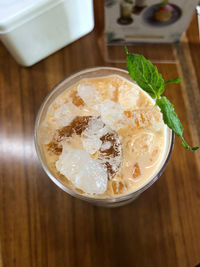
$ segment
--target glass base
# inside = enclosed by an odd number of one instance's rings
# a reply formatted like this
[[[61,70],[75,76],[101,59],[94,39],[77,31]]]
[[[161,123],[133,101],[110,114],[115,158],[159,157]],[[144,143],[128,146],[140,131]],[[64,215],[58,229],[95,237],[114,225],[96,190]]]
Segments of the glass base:
[[[135,200],[141,195],[139,194],[133,197],[133,198],[118,202],[109,203],[107,202],[108,203],[94,202],[89,202],[88,200],[89,203],[94,205],[95,206],[109,208],[115,208],[123,206],[131,203]]]

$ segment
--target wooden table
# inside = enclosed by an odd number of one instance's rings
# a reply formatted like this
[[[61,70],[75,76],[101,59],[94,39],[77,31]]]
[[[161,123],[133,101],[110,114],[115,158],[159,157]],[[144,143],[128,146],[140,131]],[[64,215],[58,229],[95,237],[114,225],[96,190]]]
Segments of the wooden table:
[[[114,64],[105,62],[98,42],[102,27],[102,1],[95,0],[96,26],[95,31],[70,45],[30,68],[20,67],[12,58],[4,47],[0,44],[0,266],[7,267],[47,267],[71,267],[78,266],[85,267],[146,266],[193,267],[200,262],[200,155],[198,151],[194,153],[183,149],[177,138],[172,157],[164,173],[157,182],[134,202],[121,208],[110,209],[95,207],[69,196],[55,185],[46,175],[39,164],[34,147],[33,136],[34,124],[37,112],[46,94],[56,83],[73,72],[90,66],[105,65],[112,65],[125,68],[125,64]],[[200,43],[198,37],[196,17],[194,17],[183,43],[171,47],[174,59],[173,63],[157,64],[165,79],[181,76],[183,80],[181,85],[169,85],[166,94],[174,104],[185,129],[184,134],[187,141],[194,146],[200,144],[200,95],[199,91],[200,83]]]

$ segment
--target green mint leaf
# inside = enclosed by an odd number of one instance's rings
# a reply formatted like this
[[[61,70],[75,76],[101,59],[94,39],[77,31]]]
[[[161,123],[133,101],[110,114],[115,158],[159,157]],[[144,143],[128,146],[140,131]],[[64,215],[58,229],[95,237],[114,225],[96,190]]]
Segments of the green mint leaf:
[[[186,149],[190,149],[192,151],[198,150],[199,148],[200,147],[195,147],[191,148],[185,141],[183,137],[181,137],[182,141],[182,146],[186,148]]]
[[[173,130],[175,134],[181,138],[183,147],[192,151],[199,149],[199,147],[190,147],[186,142],[183,137],[183,128],[181,123],[177,115],[174,110],[174,107],[166,97],[159,97],[164,91],[166,85],[172,83],[178,83],[182,80],[179,78],[171,79],[165,82],[162,77],[158,72],[157,68],[148,60],[144,56],[137,54],[129,53],[127,47],[125,47],[125,51],[127,56],[126,60],[127,64],[127,69],[132,79],[146,92],[153,98],[156,99],[156,103],[160,108],[163,115],[163,119],[166,125]],[[165,0],[161,3],[167,3],[167,0]]]
[[[181,78],[176,78],[174,79],[169,79],[168,81],[164,82],[164,86],[171,83],[180,83],[181,82]]]
[[[175,113],[173,105],[170,102],[166,97],[162,97],[158,99],[157,98],[156,103],[160,108],[163,115],[163,119],[165,123],[166,124],[167,124],[169,128],[170,128],[174,131],[176,135],[181,137],[183,133],[183,128],[179,119],[178,118],[177,114]]]
[[[127,69],[132,79],[145,91],[153,98],[159,98],[159,97],[164,91],[164,81],[162,77],[158,72],[157,67],[155,66],[148,60],[143,56],[138,54],[129,53],[127,48],[125,48],[125,49],[127,56]]]
[[[177,115],[174,110],[174,108],[172,104],[166,97],[162,97],[158,99],[157,98],[156,103],[160,108],[163,115],[163,117],[164,123],[168,125],[168,127],[172,129],[176,135],[180,137],[182,141],[182,145],[187,149],[189,149],[192,151],[196,150],[200,147],[195,147],[193,148],[188,145],[185,141],[183,137],[183,128],[181,123]]]

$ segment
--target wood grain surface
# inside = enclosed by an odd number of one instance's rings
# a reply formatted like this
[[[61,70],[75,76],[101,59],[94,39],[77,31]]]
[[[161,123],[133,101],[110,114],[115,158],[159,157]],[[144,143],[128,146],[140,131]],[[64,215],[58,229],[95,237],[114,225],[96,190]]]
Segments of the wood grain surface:
[[[30,68],[21,67],[14,60],[2,44],[0,44],[0,267],[100,267],[136,266],[143,267],[179,267],[196,266],[200,261],[200,152],[193,153],[182,148],[180,140],[176,139],[173,154],[165,171],[158,181],[135,201],[127,206],[111,209],[96,207],[71,197],[56,186],[47,176],[42,169],[36,156],[33,139],[34,124],[37,112],[45,96],[55,84],[73,72],[87,67],[101,65],[111,65],[125,68],[125,64],[111,63],[105,62],[98,40],[102,33],[103,25],[103,13],[102,1],[95,0],[96,27],[93,32],[66,47]],[[185,139],[192,145],[200,145],[200,43],[198,37],[197,21],[194,17],[183,43],[171,47],[174,60],[173,64],[156,64],[166,80],[178,76],[182,77],[181,85],[169,85],[165,93],[173,103],[185,129],[184,131]]]

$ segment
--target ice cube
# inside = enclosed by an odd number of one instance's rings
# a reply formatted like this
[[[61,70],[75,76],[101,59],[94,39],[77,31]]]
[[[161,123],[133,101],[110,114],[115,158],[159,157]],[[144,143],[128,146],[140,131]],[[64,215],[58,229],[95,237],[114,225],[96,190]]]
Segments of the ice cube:
[[[100,117],[93,117],[89,120],[88,124],[88,128],[86,129],[88,134],[95,134],[100,135],[99,131],[103,128],[105,124],[104,123],[101,119]]]
[[[148,128],[153,130],[156,131],[160,130],[161,128],[164,124],[162,119],[162,115],[158,108],[156,107],[154,107],[150,109],[145,109],[129,111],[125,111],[126,116],[129,117],[129,121],[132,126],[139,129],[143,129]]]
[[[71,94],[70,95],[72,102],[75,106],[79,107],[84,105],[84,102],[83,101],[77,93],[77,90],[72,90]]]
[[[81,138],[83,147],[88,153],[93,154],[99,150],[101,146],[102,142],[99,138],[98,136],[90,137],[89,137],[82,135],[82,137]]]
[[[125,117],[123,113],[124,111],[119,103],[115,103],[115,102],[109,100],[105,100],[101,105],[100,107],[101,117],[103,122],[108,125],[114,130],[119,130],[119,129],[124,127],[125,119]]]
[[[108,142],[104,142],[101,147],[102,152],[103,151],[107,150],[111,148],[112,144],[110,141],[106,141]]]
[[[130,147],[132,147],[132,151],[136,153],[141,156],[148,153],[148,154],[151,153],[154,146],[155,140],[155,134],[151,132],[141,132],[143,133],[139,133],[134,136],[133,139],[132,143]]]
[[[102,121],[100,117],[91,117],[91,119],[89,120],[87,128],[82,132],[81,137],[83,146],[85,150],[91,154],[93,154],[99,150],[101,146],[102,142],[100,139],[104,134],[108,131],[106,127],[104,127],[105,125]]]
[[[80,112],[82,116],[99,116],[100,114],[98,111],[98,105],[94,105],[96,106],[90,107],[86,106],[80,107]]]
[[[58,171],[70,180],[74,185],[76,187],[82,190],[87,193],[94,194],[102,194],[106,191],[107,187],[107,173],[105,169],[100,163],[90,157],[89,153],[85,151],[71,148],[65,144],[63,148],[62,154],[60,155],[59,159],[56,163],[56,167]]]
[[[99,92],[97,90],[94,86],[88,83],[89,84],[82,84],[78,85],[77,90],[78,94],[87,106],[94,106],[98,104],[100,100]]]
[[[133,169],[132,176],[134,179],[139,177],[141,175],[141,171],[138,163],[137,162],[133,165]]]
[[[112,184],[113,193],[117,195],[118,194],[122,194],[125,189],[125,184],[121,181],[113,181]]]
[[[137,107],[137,103],[139,96],[139,91],[137,87],[136,86],[132,87],[125,85],[121,85],[119,88],[119,97],[118,95],[119,102],[124,109],[127,110],[132,110],[136,108]]]
[[[58,128],[61,127],[69,125],[75,117],[79,114],[79,110],[73,103],[69,102],[70,103],[63,104],[55,111],[54,116],[56,120],[56,124]]]
[[[107,168],[108,178],[110,180],[115,176],[119,169],[121,164],[122,158],[122,150],[118,134],[115,132],[111,130],[108,133],[101,137],[102,145],[100,149],[98,157],[98,161],[106,168]],[[107,143],[109,143],[110,147],[108,149],[107,147]]]

